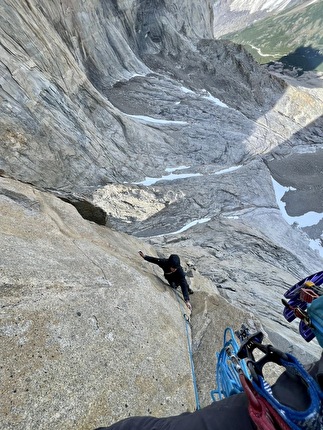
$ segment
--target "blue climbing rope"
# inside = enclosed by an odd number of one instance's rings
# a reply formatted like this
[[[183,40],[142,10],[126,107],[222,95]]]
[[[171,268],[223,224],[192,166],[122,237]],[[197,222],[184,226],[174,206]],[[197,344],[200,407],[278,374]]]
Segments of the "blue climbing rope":
[[[197,386],[195,371],[193,357],[191,344],[189,330],[190,325],[190,321],[188,315],[186,314],[180,299],[179,294],[175,289],[174,291],[175,295],[179,304],[183,317],[185,321],[186,334],[187,338],[188,349],[190,361],[191,370],[195,396],[196,408],[198,410],[200,409],[200,405]]]
[[[234,332],[231,327],[227,327],[224,332],[223,341],[223,347],[220,352],[221,353],[216,352],[217,363],[216,366],[216,374],[215,376],[217,389],[211,390],[210,394],[213,401],[216,401],[244,391],[236,368],[236,363],[232,357],[236,357],[239,350],[239,345],[235,338]],[[239,364],[244,374],[249,378],[249,372],[246,364],[242,359]]]

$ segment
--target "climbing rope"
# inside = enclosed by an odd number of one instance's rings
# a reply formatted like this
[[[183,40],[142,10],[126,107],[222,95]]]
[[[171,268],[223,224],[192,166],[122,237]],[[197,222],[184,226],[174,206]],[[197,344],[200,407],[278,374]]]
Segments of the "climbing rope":
[[[239,345],[235,338],[234,332],[231,327],[227,327],[224,332],[223,341],[223,347],[220,352],[221,353],[216,352],[216,357],[217,361],[216,368],[216,383],[217,389],[212,390],[210,393],[213,401],[219,400],[225,397],[243,392],[243,388],[238,374],[236,370],[236,363],[234,358],[237,354],[239,350]],[[249,373],[246,365],[243,360],[240,364],[245,375]]]
[[[200,405],[198,392],[196,378],[194,364],[192,350],[190,336],[189,330],[190,328],[190,319],[188,315],[186,314],[178,292],[174,289],[174,293],[177,299],[182,314],[185,322],[185,326],[187,339],[188,350],[189,354],[190,364],[192,376],[192,380],[194,388],[195,399],[196,405],[196,409],[198,410],[200,409]]]
[[[185,322],[185,326],[187,341],[189,357],[192,377],[192,379],[194,390],[196,409],[198,410],[201,408],[200,405],[198,392],[195,371],[193,357],[192,349],[189,330],[190,330],[190,319],[188,315],[186,313],[184,308],[179,294],[177,290],[172,288],[170,289],[172,289],[174,293],[178,303]],[[154,267],[154,272],[157,278],[158,277],[159,277],[157,270],[156,271]]]

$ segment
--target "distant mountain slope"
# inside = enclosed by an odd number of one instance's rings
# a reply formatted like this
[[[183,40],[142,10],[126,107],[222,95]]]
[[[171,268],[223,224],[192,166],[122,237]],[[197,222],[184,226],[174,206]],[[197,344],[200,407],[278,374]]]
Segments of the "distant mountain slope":
[[[214,14],[213,27],[214,37],[218,38],[226,34],[239,31],[260,20],[291,7],[298,5],[296,4],[312,3],[312,0],[231,0],[218,0],[214,2],[213,10]]]
[[[253,24],[241,31],[229,34],[222,37],[245,46],[254,57],[262,64],[272,61],[283,61],[285,64],[302,68],[305,70],[310,70],[323,71],[323,2],[319,1],[295,6],[279,13],[261,20]]]

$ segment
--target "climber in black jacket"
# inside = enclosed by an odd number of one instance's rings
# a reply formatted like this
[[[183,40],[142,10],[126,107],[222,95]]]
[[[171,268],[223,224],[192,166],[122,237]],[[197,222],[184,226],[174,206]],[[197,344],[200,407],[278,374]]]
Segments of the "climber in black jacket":
[[[146,255],[142,251],[138,251],[140,256],[147,261],[157,265],[163,269],[164,273],[164,277],[168,282],[171,287],[175,289],[180,286],[182,291],[183,297],[187,307],[191,310],[192,308],[189,298],[189,294],[193,294],[193,290],[191,290],[186,280],[185,274],[183,269],[180,264],[180,259],[178,255],[174,254],[170,255],[168,259],[164,258],[158,258]]]

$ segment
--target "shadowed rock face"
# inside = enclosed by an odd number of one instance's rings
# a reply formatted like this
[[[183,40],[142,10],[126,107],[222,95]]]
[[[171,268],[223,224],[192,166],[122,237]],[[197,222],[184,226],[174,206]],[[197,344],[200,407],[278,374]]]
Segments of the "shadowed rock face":
[[[242,49],[229,43],[208,40],[212,35],[209,24],[212,18],[209,2],[199,2],[199,6],[184,1],[180,7],[174,2],[170,4],[144,2],[137,6],[136,2],[89,2],[85,5],[76,2],[25,2],[5,1],[1,18],[1,35],[4,45],[1,66],[3,79],[2,94],[4,107],[1,120],[2,152],[1,168],[8,174],[41,187],[70,191],[92,192],[90,188],[112,182],[137,179],[153,172],[161,174],[165,167],[181,164],[194,165],[213,163],[223,166],[243,161],[259,153],[259,149],[253,149],[260,137],[268,143],[261,150],[266,152],[288,138],[317,114],[315,104],[298,125],[293,122],[302,106],[297,95],[290,101],[280,103],[286,86],[258,67]],[[166,124],[147,123],[124,114],[149,116],[157,120],[165,120]],[[276,108],[278,112],[273,112],[274,126],[271,130],[263,115]],[[151,34],[156,26],[163,28],[159,42]],[[293,107],[291,121],[286,110],[292,101]],[[181,31],[184,21],[188,28],[186,36]],[[19,32],[15,30],[14,22],[19,22]],[[217,99],[229,108],[218,106]]]
[[[5,0],[0,4],[1,71],[0,155],[1,337],[3,424],[6,429],[91,429],[131,415],[149,414],[163,416],[195,409],[182,308],[161,277],[160,270],[139,259],[137,250],[157,257],[178,253],[185,269],[194,266],[191,331],[201,404],[209,404],[209,390],[213,388],[214,353],[221,347],[224,326],[231,325],[236,329],[246,322],[254,329],[263,328],[275,344],[307,361],[321,353],[316,343],[306,344],[297,334],[297,327],[283,320],[280,300],[285,290],[307,274],[323,269],[321,258],[309,247],[306,235],[288,225],[279,213],[271,180],[286,162],[284,181],[296,154],[322,149],[322,89],[315,84],[304,87],[304,79],[284,81],[257,65],[240,46],[212,39],[213,1],[69,1]]]
[[[323,192],[321,180],[323,176],[323,150],[314,153],[302,154],[295,154],[286,159],[270,161],[270,167],[273,177],[283,186],[292,188],[286,194],[283,201],[286,203],[286,210],[289,216],[299,216],[311,211],[319,213],[323,213],[323,207],[322,192]]]

